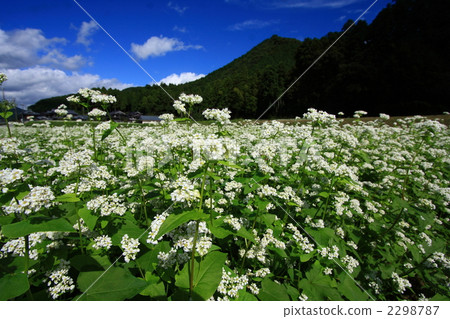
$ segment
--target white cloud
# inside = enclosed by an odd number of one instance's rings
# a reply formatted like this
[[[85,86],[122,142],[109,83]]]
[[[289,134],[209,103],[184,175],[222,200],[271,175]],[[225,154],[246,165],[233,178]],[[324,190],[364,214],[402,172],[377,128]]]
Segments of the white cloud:
[[[186,45],[181,41],[175,38],[159,37],[154,36],[150,38],[142,45],[131,43],[131,50],[135,55],[137,57],[141,59],[145,59],[150,56],[154,57],[159,56],[163,56],[167,53],[173,51],[178,51],[192,49],[200,49],[204,48],[200,45]]]
[[[320,8],[332,8],[332,9],[344,7],[357,2],[359,2],[362,0],[304,0],[293,0],[291,1],[287,1],[277,2],[274,6],[281,8],[309,8],[313,9]]]
[[[92,43],[92,39],[90,38],[99,28],[95,21],[91,20],[90,22],[83,22],[81,26],[77,35],[77,39],[76,42],[84,45],[87,47]]]
[[[162,84],[162,83],[169,84],[176,84],[176,85],[189,82],[194,81],[201,78],[205,76],[204,74],[196,74],[192,72],[182,72],[184,73],[176,74],[172,74],[162,79],[159,83]]]
[[[275,20],[265,21],[259,20],[253,19],[255,20],[247,20],[243,22],[237,23],[228,27],[228,30],[235,31],[239,31],[249,29],[259,29],[275,24],[276,24],[280,21]]]
[[[37,65],[43,65],[71,70],[76,70],[86,64],[85,59],[79,55],[69,57],[63,54],[61,49],[56,47],[58,45],[63,45],[68,41],[63,38],[46,38],[43,34],[42,30],[29,28],[25,29],[9,31],[0,30],[0,68],[8,69],[9,68],[22,68],[31,67]]]
[[[69,74],[61,70],[38,66],[34,67],[25,69],[0,69],[0,72],[7,74],[8,79],[3,85],[7,99],[14,99],[19,107],[23,107],[33,104],[41,99],[73,93],[84,87],[101,87],[123,89],[134,85],[130,84],[125,84],[114,78],[110,79],[101,79],[99,75],[91,74],[79,74],[76,72]]]
[[[175,4],[174,3],[170,1],[167,5],[170,9],[174,10],[181,15],[182,14],[189,8],[187,7],[180,7],[179,5]]]
[[[182,33],[186,33],[187,31],[186,27],[180,27],[176,25],[173,27],[173,31],[177,31]]]

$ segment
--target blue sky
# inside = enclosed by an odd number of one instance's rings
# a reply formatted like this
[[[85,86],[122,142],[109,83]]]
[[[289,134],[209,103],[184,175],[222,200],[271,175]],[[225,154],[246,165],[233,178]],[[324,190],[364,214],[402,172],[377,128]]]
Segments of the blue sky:
[[[308,37],[320,37],[331,31],[339,31],[348,19],[356,20],[375,0],[172,0],[107,0],[76,0],[157,82],[182,83],[206,75],[244,54],[259,43],[275,34],[301,40]],[[7,99],[15,98],[19,107],[24,108],[42,98],[72,93],[83,87],[112,87],[121,89],[131,86],[141,86],[154,83],[151,78],[136,65],[102,29],[98,27],[73,0],[15,0],[2,2],[0,13],[0,72],[6,73],[9,79],[3,85]],[[363,18],[369,23],[391,0],[379,0]]]

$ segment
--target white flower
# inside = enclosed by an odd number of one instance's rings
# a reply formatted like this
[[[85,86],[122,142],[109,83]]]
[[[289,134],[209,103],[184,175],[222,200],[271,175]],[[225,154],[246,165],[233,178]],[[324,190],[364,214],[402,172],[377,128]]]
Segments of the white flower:
[[[189,94],[191,95],[186,95],[185,93],[181,93],[180,97],[179,95],[179,100],[186,103],[191,105],[196,104],[202,103],[203,99],[201,96],[197,95]]]
[[[141,250],[138,248],[139,244],[139,239],[129,238],[128,234],[124,234],[122,238],[121,243],[121,247],[123,251],[123,255],[125,260],[128,264],[131,260],[135,260],[137,253]]]
[[[394,283],[396,283],[398,288],[398,292],[402,294],[405,292],[407,287],[412,287],[411,283],[406,279],[400,277],[397,273],[393,272],[391,276],[394,281]]]
[[[175,102],[174,100],[173,106],[176,111],[180,113],[186,113],[185,104],[178,100],[176,100]]]
[[[48,278],[46,281],[49,287],[48,291],[53,299],[56,299],[65,293],[72,292],[75,287],[74,282],[72,278],[68,276],[69,268],[70,270],[69,262],[64,260],[60,260],[59,266],[53,271],[46,274]]]
[[[21,200],[12,199],[9,206],[3,206],[4,211],[8,214],[15,213],[24,213],[28,215],[34,212],[36,212],[43,208],[48,208],[53,205],[53,201],[55,197],[53,193],[49,187],[36,186],[31,188],[30,192]]]
[[[14,183],[15,181],[22,180],[24,171],[17,169],[5,168],[7,169],[0,170],[0,185],[3,186]]]
[[[205,118],[209,120],[214,120],[218,122],[222,125],[229,124],[230,122],[230,117],[231,111],[229,111],[227,107],[223,109],[207,109],[202,113]]]
[[[107,115],[107,113],[103,111],[98,109],[99,108],[95,108],[89,112],[88,115],[90,117],[97,118],[102,117]]]
[[[94,238],[94,241],[93,248],[97,249],[106,248],[107,251],[112,245],[112,242],[111,237],[110,237],[106,235],[104,235]]]
[[[7,74],[1,73],[0,74],[0,85],[8,79],[6,75]]]

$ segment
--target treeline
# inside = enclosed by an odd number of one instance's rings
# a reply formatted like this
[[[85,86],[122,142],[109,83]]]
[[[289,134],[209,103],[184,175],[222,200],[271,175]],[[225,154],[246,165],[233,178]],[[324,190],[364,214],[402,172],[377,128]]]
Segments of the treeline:
[[[304,113],[310,106],[336,114],[341,111],[351,116],[355,110],[367,110],[371,116],[381,112],[393,115],[438,114],[449,110],[450,100],[450,19],[450,0],[396,0],[381,11],[371,24],[361,21],[356,24],[265,114],[264,118],[295,117]],[[196,81],[180,85],[161,85],[175,100],[181,92],[200,94],[204,99],[202,107],[230,108],[234,118],[256,118],[268,108],[290,84],[294,82],[354,21],[348,21],[339,32],[331,32],[321,38],[307,39],[303,41],[275,36],[262,42],[246,54],[223,67]],[[118,100],[113,109],[125,111],[137,111],[147,114],[159,114],[173,111],[172,101],[159,86],[150,86],[129,88],[121,91],[112,89],[100,89],[106,93],[115,95]],[[45,111],[66,102],[63,96],[39,101],[31,108],[35,111]],[[197,110],[198,116],[202,110]]]

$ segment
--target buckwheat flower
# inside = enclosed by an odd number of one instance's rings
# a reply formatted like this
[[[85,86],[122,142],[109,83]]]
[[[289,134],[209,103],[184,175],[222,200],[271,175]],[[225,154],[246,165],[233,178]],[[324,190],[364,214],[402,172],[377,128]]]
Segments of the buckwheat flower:
[[[387,120],[391,119],[390,118],[390,116],[386,114],[382,113],[379,114],[380,119]]]
[[[200,194],[198,190],[196,190],[194,184],[189,180],[185,176],[181,176],[174,184],[175,189],[170,195],[173,202],[187,203],[189,207],[193,202],[198,200],[200,198]]]
[[[1,73],[0,74],[0,85],[8,79],[6,75],[7,74]]]
[[[424,239],[424,240],[427,244],[428,246],[432,246],[433,241],[432,240],[426,233],[422,232],[419,235],[420,238]]]
[[[179,113],[181,113],[185,114],[186,112],[185,104],[178,100],[176,100],[175,102],[174,100],[173,106],[175,110]]]
[[[237,276],[232,271],[227,271],[222,267],[222,279],[218,286],[217,291],[223,295],[233,298],[239,298],[238,291],[246,287],[248,283],[248,279],[247,275]]]
[[[374,293],[378,295],[380,292],[380,288],[379,284],[373,281],[369,283],[369,287],[371,287],[374,291]]]
[[[367,112],[366,111],[358,110],[360,111],[355,111],[353,117],[356,118],[360,118],[362,116],[367,115]]]
[[[121,243],[121,247],[123,251],[123,254],[125,262],[128,263],[132,260],[135,260],[137,253],[141,250],[138,248],[139,244],[139,239],[129,238],[128,234],[124,234],[122,238]]]
[[[407,287],[411,288],[412,286],[410,282],[406,279],[400,277],[397,273],[393,272],[391,276],[391,277],[396,285],[397,285],[398,292],[402,294],[405,292]]]
[[[67,109],[66,111],[67,106],[65,104],[61,104],[54,112],[59,116],[62,117],[66,116],[68,113]]]
[[[271,273],[270,269],[268,268],[262,268],[260,269],[255,272],[255,276],[258,277],[263,278],[267,275]]]
[[[352,273],[354,269],[355,268],[359,266],[359,262],[356,259],[349,255],[347,255],[341,259],[341,261],[346,267],[349,273]]]
[[[275,196],[277,193],[276,189],[268,185],[262,185],[258,190],[258,195],[262,197],[265,196]]]
[[[230,112],[227,107],[223,109],[206,109],[202,114],[205,118],[206,119],[210,120],[214,120],[218,122],[222,125],[223,125],[231,123],[229,119],[230,119],[231,110]]]
[[[224,223],[231,225],[233,229],[235,229],[237,232],[241,227],[242,226],[238,218],[234,217],[232,216],[234,215],[229,215],[223,219]]]
[[[326,267],[323,272],[324,272],[325,275],[331,275],[333,273],[333,269],[328,267]]]
[[[97,108],[95,108],[89,112],[88,115],[90,117],[95,118],[99,118],[107,115],[107,113]]]
[[[106,248],[106,250],[110,250],[108,249],[112,246],[112,242],[111,237],[110,237],[106,235],[104,235],[94,238],[94,241],[93,248],[97,249]]]
[[[150,230],[148,236],[147,243],[150,243],[156,245],[161,238],[156,238],[157,235],[161,226],[162,225],[169,214],[168,212],[163,212],[162,214],[156,215],[150,226]]]
[[[358,248],[358,246],[352,241],[347,241],[347,245],[355,249],[356,251]]]
[[[0,170],[0,186],[5,186],[11,184],[15,182],[23,179],[24,170],[17,169],[5,168],[7,169]]]
[[[49,187],[43,187],[39,186],[33,187],[31,185],[31,190],[23,199],[19,200],[14,199],[11,201],[9,206],[3,206],[4,211],[8,214],[15,213],[19,214],[24,213],[28,215],[34,212],[38,212],[41,208],[49,208],[54,205],[53,201],[55,197],[53,193]]]
[[[185,93],[181,93],[179,97],[179,100],[186,103],[191,105],[196,104],[200,104],[203,100],[204,99],[200,96],[191,94],[187,95]]]
[[[75,288],[74,282],[72,278],[68,276],[69,271],[70,267],[70,262],[64,260],[60,260],[60,263],[56,269],[46,274],[48,278],[43,282],[47,282],[49,288],[48,290],[52,298],[52,299],[56,299],[65,293],[72,292]]]
[[[127,210],[127,206],[123,202],[123,195],[117,195],[117,193],[112,193],[114,194],[108,196],[102,195],[95,198],[86,203],[86,206],[89,210],[96,211],[100,210],[100,216],[108,216],[114,214],[121,216],[125,214]]]
[[[340,227],[338,227],[335,232],[336,232],[336,236],[337,235],[343,239],[344,239],[345,235],[345,234],[344,230]]]
[[[71,95],[67,97],[66,100],[70,102],[76,103],[80,103],[80,99],[79,97],[74,95]]]
[[[255,295],[258,295],[260,290],[258,286],[257,287],[256,283],[253,283],[247,286],[251,293]]]
[[[299,300],[302,301],[307,301],[309,299],[307,295],[303,293],[299,296]]]

